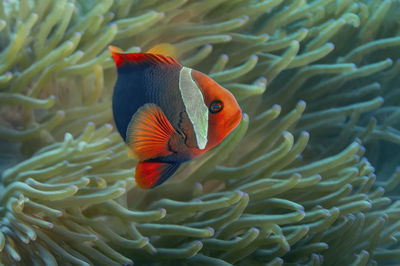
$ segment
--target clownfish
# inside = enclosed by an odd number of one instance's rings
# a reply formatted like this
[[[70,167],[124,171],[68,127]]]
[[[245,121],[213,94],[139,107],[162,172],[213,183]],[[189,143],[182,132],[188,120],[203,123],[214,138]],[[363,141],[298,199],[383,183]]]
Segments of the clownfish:
[[[217,145],[237,127],[242,118],[242,112],[234,96],[228,91],[208,76],[196,70],[183,66],[174,58],[176,53],[175,47],[169,44],[161,44],[151,49],[146,53],[125,53],[120,49],[113,46],[109,47],[117,68],[118,76],[114,88],[112,103],[113,115],[116,126],[121,136],[129,147],[130,156],[139,161],[135,170],[135,179],[138,186],[142,188],[153,188],[161,184],[174,174],[182,163],[196,158]]]

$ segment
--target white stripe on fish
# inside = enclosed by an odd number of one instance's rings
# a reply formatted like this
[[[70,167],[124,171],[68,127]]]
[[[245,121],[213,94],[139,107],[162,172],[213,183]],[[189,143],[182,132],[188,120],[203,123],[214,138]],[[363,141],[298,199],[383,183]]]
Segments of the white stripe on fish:
[[[204,149],[208,141],[208,108],[205,104],[202,92],[193,79],[191,74],[192,70],[186,67],[182,67],[179,78],[179,87],[180,91],[185,107],[186,111],[191,122],[193,126],[197,142],[198,148],[200,149]]]

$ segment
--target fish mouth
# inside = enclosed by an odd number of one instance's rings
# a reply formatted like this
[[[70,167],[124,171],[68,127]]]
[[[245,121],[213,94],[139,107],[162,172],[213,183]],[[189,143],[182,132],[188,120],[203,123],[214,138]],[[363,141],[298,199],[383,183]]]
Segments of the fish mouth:
[[[228,123],[227,123],[226,127],[232,130],[237,127],[246,114],[244,112],[243,114],[241,110],[238,110],[232,117]]]
[[[243,111],[239,109],[235,114],[234,117],[238,118],[239,122],[243,119],[246,114],[242,112]]]

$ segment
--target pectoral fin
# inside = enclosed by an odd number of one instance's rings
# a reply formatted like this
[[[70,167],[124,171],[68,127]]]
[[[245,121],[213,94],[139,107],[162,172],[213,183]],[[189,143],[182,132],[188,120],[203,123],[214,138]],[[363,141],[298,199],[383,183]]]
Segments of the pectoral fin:
[[[126,136],[131,155],[136,159],[140,161],[144,161],[153,158],[166,156],[172,153],[168,146],[169,140],[176,132],[160,107],[155,104],[147,104],[138,109],[138,111],[133,115],[128,127]]]
[[[135,179],[138,186],[142,188],[153,188],[160,185],[164,182],[176,172],[180,165],[180,163],[166,163],[150,161],[138,162],[140,163],[136,166],[135,175]]]

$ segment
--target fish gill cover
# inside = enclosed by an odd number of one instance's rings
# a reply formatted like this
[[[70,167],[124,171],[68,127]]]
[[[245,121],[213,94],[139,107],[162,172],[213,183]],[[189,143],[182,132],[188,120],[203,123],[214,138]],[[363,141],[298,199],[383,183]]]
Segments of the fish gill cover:
[[[102,264],[143,264],[256,265],[262,263],[277,265],[285,263],[338,265],[395,264],[400,262],[400,217],[399,184],[400,104],[400,2],[396,0],[271,0],[257,1],[205,0],[201,1],[121,0],[88,1],[82,0],[22,0],[0,2],[0,125],[2,182],[0,216],[0,262],[7,265]],[[116,74],[107,45],[114,44],[129,52],[145,50],[160,42],[168,42],[177,46],[182,64],[207,73],[234,94],[247,114],[236,130],[212,152],[185,165],[170,181],[156,189],[144,192],[136,187],[133,177],[135,162],[127,156],[127,148],[113,126],[110,101]]]

